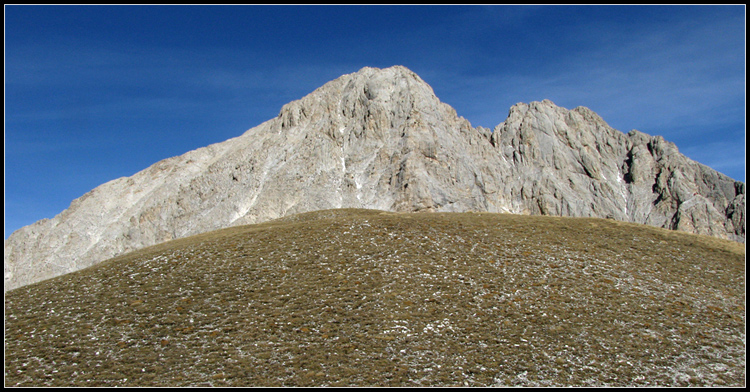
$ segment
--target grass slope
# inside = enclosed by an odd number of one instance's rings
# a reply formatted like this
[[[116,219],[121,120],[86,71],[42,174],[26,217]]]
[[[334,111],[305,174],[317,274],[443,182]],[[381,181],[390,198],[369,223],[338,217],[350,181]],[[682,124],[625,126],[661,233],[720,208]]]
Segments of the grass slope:
[[[745,244],[609,220],[478,213],[399,214],[368,210],[335,210],[304,214],[262,224],[232,228],[158,245],[107,261],[94,267],[11,291],[5,297],[5,386],[436,386],[441,385],[604,386],[745,385]]]

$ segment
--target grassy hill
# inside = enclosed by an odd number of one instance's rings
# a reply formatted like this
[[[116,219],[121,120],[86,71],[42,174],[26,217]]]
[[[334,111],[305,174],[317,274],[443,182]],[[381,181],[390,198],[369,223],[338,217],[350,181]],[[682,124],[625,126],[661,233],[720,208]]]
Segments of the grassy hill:
[[[744,386],[745,380],[745,244],[610,220],[479,213],[434,213],[404,214],[367,210],[331,210],[298,215],[262,224],[231,228],[162,244],[116,258],[93,267],[5,293],[5,386],[546,386]]]

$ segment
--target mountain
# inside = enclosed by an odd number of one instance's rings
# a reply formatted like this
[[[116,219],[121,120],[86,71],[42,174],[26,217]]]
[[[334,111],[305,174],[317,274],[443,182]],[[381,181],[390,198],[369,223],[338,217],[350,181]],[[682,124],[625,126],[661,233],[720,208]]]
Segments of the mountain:
[[[72,202],[63,213],[17,230],[5,242],[5,290],[84,268],[108,258],[161,242],[231,226],[261,222],[297,213],[334,208],[363,208],[396,211],[478,211],[607,218],[697,233],[745,242],[745,185],[681,155],[673,143],[635,131],[625,134],[608,126],[601,118],[587,108],[563,109],[547,100],[512,106],[507,119],[493,130],[476,128],[437,98],[429,85],[408,69],[398,66],[385,69],[368,68],[337,78],[299,100],[284,105],[278,116],[249,130],[238,137],[159,162],[133,176],[109,181]]]
[[[294,215],[261,224],[234,227],[160,244],[117,257],[86,269],[8,291],[5,297],[5,386],[110,386],[543,386],[745,386],[745,251],[743,243],[601,218],[577,218],[488,213],[396,213],[373,210],[334,209]]]

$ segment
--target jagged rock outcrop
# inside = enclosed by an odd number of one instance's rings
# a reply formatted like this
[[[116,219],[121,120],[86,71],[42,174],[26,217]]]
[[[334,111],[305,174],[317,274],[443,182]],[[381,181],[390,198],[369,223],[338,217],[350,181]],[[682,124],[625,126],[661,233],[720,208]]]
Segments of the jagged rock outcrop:
[[[515,211],[534,214],[604,217],[731,239],[744,242],[745,232],[744,208],[745,204],[745,185],[692,160],[679,153],[677,147],[659,136],[653,137],[634,130],[625,134],[611,128],[596,114],[583,106],[570,110],[555,106],[552,102],[547,100],[528,104],[517,104],[511,110],[507,120],[494,129],[491,140],[505,162],[511,163],[510,170],[517,177],[505,179],[502,193],[508,195],[516,206]]]
[[[116,255],[168,240],[235,225],[255,223],[296,213],[331,208],[369,208],[396,211],[480,211],[610,218],[720,237],[745,242],[745,185],[681,155],[673,143],[635,131],[625,134],[610,127],[597,115],[583,106],[569,111],[546,101],[513,105],[507,119],[493,130],[474,128],[446,104],[439,101],[429,85],[408,69],[397,66],[385,69],[366,68],[330,82],[301,99],[283,106],[278,116],[230,140],[166,159],[132,176],[107,182],[76,200],[59,215],[17,230],[5,242],[5,290],[84,268]]]

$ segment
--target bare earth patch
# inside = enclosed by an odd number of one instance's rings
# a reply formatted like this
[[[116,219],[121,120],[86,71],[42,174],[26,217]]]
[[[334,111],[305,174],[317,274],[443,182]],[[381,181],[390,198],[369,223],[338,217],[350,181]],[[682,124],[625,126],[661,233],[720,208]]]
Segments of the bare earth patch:
[[[432,213],[400,214],[369,210],[331,210],[299,215],[259,225],[232,228],[162,244],[116,258],[97,266],[5,293],[5,386],[666,386],[745,386],[745,244],[602,219],[538,217],[483,213]]]

